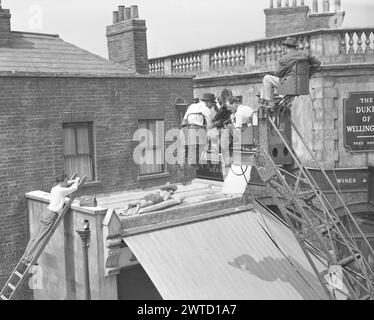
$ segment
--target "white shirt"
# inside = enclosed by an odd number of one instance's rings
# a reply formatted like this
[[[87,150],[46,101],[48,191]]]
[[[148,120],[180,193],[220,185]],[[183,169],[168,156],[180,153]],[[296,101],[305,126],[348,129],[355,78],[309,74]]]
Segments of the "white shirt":
[[[62,209],[65,202],[65,197],[78,189],[78,180],[77,180],[69,187],[62,187],[59,185],[54,186],[51,190],[50,195],[51,193],[51,200],[48,209],[55,212],[59,212]]]
[[[186,112],[183,120],[186,120],[188,125],[192,125],[203,126],[204,124],[204,116],[208,124],[210,120],[211,122],[211,111],[202,100],[200,102],[193,104],[191,104],[188,108]]]
[[[235,114],[235,127],[237,128],[241,128],[243,124],[248,124],[251,118],[254,111],[254,109],[248,106],[243,105],[239,105],[236,113]]]

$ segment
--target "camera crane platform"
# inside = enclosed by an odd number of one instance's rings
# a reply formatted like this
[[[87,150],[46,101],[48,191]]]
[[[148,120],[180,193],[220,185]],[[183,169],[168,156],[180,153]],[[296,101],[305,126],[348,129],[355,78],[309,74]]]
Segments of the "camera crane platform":
[[[289,107],[292,102],[292,97],[286,95],[272,110],[261,104],[258,110],[258,126],[253,126],[250,134],[251,146],[234,145],[234,164],[255,166],[265,186],[266,190],[271,195],[272,203],[278,207],[285,221],[293,233],[329,298],[336,299],[336,294],[347,299],[358,300],[374,299],[374,276],[373,267],[363,255],[353,235],[351,226],[347,227],[334,209],[305,165],[297,157],[285,132],[291,133],[288,126],[293,128],[341,203],[345,210],[345,214],[374,258],[374,252],[372,247],[329,177],[305,142],[300,132],[292,121]],[[269,142],[275,136],[280,139],[292,160],[296,170],[286,170],[276,162],[270,153]],[[328,268],[324,272],[319,271],[312,257],[317,253],[327,264]],[[338,270],[340,285],[335,286],[327,279]],[[235,161],[235,154],[240,156],[240,160]],[[314,250],[310,244],[315,245],[319,250]],[[254,199],[260,203],[262,199]],[[241,135],[246,135],[245,130]],[[242,136],[242,140],[248,139]]]

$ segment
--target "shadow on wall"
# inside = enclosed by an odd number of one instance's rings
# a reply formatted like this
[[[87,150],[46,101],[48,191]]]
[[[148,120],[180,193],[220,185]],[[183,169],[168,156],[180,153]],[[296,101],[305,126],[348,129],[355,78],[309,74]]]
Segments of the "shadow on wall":
[[[232,262],[228,262],[230,265],[246,272],[248,272],[265,281],[272,282],[279,280],[290,283],[301,296],[305,300],[315,299],[322,298],[323,293],[317,292],[315,288],[321,287],[321,291],[323,290],[320,283],[314,274],[308,271],[294,259],[290,257],[288,257],[292,263],[303,276],[308,283],[308,284],[303,280],[299,274],[297,275],[293,272],[293,268],[290,263],[286,258],[278,258],[266,257],[262,260],[258,262],[249,255],[241,255],[233,260]],[[310,286],[314,289],[315,293],[313,296],[304,289],[306,286],[310,290]],[[280,296],[279,300],[283,300]]]

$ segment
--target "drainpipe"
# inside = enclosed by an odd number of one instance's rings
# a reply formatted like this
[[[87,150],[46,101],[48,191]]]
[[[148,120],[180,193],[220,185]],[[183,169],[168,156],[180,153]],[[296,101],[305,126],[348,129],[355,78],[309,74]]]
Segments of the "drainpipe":
[[[91,300],[90,288],[89,275],[88,251],[88,250],[90,242],[90,234],[89,221],[85,219],[82,228],[78,228],[76,231],[80,237],[82,242],[83,254],[84,275],[85,291],[85,299],[87,300]]]

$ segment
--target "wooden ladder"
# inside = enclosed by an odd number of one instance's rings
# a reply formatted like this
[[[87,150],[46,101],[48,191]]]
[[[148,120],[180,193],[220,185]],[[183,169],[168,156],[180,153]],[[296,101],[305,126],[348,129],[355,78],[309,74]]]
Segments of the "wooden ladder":
[[[0,300],[12,300],[26,279],[29,271],[32,266],[33,266],[40,256],[62,220],[63,220],[65,215],[70,209],[72,203],[81,185],[85,183],[86,177],[84,176],[79,180],[78,187],[76,191],[69,195],[69,199],[62,210],[52,227],[40,245],[31,261],[28,263],[24,263],[24,254],[20,259],[10,276],[6,282],[0,294]],[[70,180],[72,180],[76,178],[78,174],[74,173]]]

